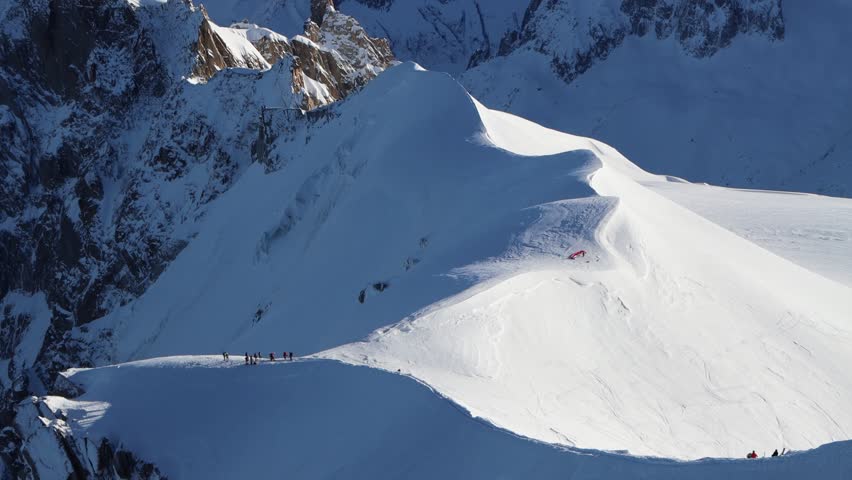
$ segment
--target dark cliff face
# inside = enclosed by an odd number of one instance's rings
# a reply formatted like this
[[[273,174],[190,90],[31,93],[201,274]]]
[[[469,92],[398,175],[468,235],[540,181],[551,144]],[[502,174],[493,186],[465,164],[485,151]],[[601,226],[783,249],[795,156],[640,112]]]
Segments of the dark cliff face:
[[[10,0],[8,9],[0,12],[0,191],[0,385],[0,417],[9,425],[21,400],[32,394],[44,394],[62,389],[56,373],[67,368],[92,366],[110,361],[113,342],[109,329],[90,334],[89,324],[141,295],[193,237],[195,224],[204,216],[209,203],[230,188],[255,158],[252,148],[257,138],[262,107],[313,108],[344,97],[374,77],[394,60],[386,41],[368,38],[354,20],[331,9],[322,16],[336,19],[316,26],[316,44],[297,54],[286,38],[269,31],[251,44],[239,29],[219,28],[188,0],[141,7],[126,1]],[[327,98],[317,98],[304,87],[305,75],[335,93]],[[2,454],[6,463],[27,464],[21,455]],[[10,429],[7,444],[22,446],[22,438]],[[237,50],[233,42],[241,37],[245,43]],[[28,306],[34,302],[45,308],[34,310]]]
[[[13,148],[2,152],[3,194],[3,218],[9,227],[0,231],[0,263],[0,295],[12,290],[47,292],[51,303],[61,310],[59,326],[88,322],[103,312],[94,300],[99,294],[99,282],[90,278],[91,266],[83,258],[99,264],[100,280],[121,269],[107,258],[115,258],[108,243],[101,242],[103,225],[96,212],[103,195],[102,177],[120,161],[115,142],[122,123],[121,114],[142,99],[163,97],[167,78],[150,39],[127,4],[92,2],[85,6],[55,0],[45,10],[30,12],[26,41],[4,38],[2,55],[0,94],[6,114],[0,134]],[[12,8],[24,10],[31,5],[21,2]]]
[[[8,389],[0,385],[0,415],[11,422],[18,402],[32,392],[45,393],[52,390],[56,372],[73,364],[92,365],[89,346],[70,339],[70,331],[102,315],[113,301],[117,303],[143,290],[146,276],[154,276],[171,253],[165,249],[141,262],[123,254],[116,231],[125,219],[104,215],[105,184],[112,184],[126,164],[121,136],[129,120],[123,116],[142,102],[156,101],[166,95],[168,78],[151,39],[132,10],[125,2],[72,2],[59,0],[50,2],[14,2],[6,13],[6,30],[0,32],[0,141],[4,146],[0,151],[0,225],[0,359],[8,360],[0,374],[9,379]],[[1,456],[12,472],[27,472],[30,458],[7,448]],[[6,445],[20,445],[23,440],[12,428],[2,432]],[[22,307],[37,293],[46,310],[31,311]]]
[[[686,54],[696,57],[707,57],[730,45],[736,36],[742,34],[761,34],[771,41],[784,39],[784,24],[781,0],[629,0],[613,1],[611,11],[603,8],[586,17],[587,9],[576,7],[577,3],[565,0],[531,0],[519,30],[510,32],[501,41],[498,55],[505,56],[520,48],[530,48],[551,57],[554,71],[564,80],[569,83],[599,60],[603,59],[627,37],[653,35],[659,40],[674,38]]]

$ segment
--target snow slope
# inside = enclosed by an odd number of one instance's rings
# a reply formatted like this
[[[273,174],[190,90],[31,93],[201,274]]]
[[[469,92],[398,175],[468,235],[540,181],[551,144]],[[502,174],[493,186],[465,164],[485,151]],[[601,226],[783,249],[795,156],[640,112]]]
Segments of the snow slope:
[[[282,476],[289,478],[558,478],[589,479],[614,478],[697,479],[738,478],[779,480],[801,478],[843,479],[851,473],[849,463],[837,460],[850,457],[852,446],[849,442],[830,445],[814,451],[755,461],[705,460],[691,463],[637,458],[592,451],[568,450],[526,440],[472,419],[467,414],[410,379],[332,362],[266,362],[256,366],[245,366],[239,357],[227,363],[219,356],[164,358],[69,373],[72,380],[84,386],[87,393],[75,400],[47,396],[46,405],[66,418],[58,424],[74,434],[77,444],[88,444],[89,462],[98,463],[95,446],[100,438],[120,439],[132,451],[152,462],[169,478],[224,478]]]
[[[483,256],[498,255],[506,245],[517,222],[537,215],[525,208],[557,200],[591,195],[591,189],[577,178],[599,165],[589,153],[575,152],[532,162],[485,145],[480,137],[483,127],[472,101],[457,83],[445,74],[422,72],[410,65],[378,77],[378,87],[367,86],[361,93],[328,112],[331,119],[319,129],[301,124],[302,131],[272,147],[271,156],[280,156],[281,169],[267,174],[261,165],[252,165],[233,188],[223,194],[200,225],[198,235],[142,297],[101,321],[102,326],[117,328],[116,360],[173,354],[218,351],[222,348],[315,351],[352,341],[473,284],[473,279],[447,277],[450,268],[472,264]],[[372,285],[381,281],[391,284],[385,292],[378,292]],[[358,300],[360,290],[366,290],[363,305]]]
[[[651,33],[643,37],[628,36],[603,58],[590,60],[590,68],[568,84],[553,71],[554,55],[569,55],[584,38],[556,34],[562,26],[558,18],[542,19],[543,27],[534,33],[534,45],[544,45],[545,55],[528,46],[485,62],[459,76],[462,84],[487,106],[507,111],[558,130],[589,136],[613,145],[645,170],[723,186],[801,191],[848,197],[852,195],[852,133],[846,120],[852,113],[852,86],[842,40],[852,37],[850,3],[842,0],[829,0],[817,3],[783,1],[784,39],[769,42],[764,35],[741,35],[710,57],[696,58],[687,54],[675,35],[660,41]],[[607,15],[591,12],[578,12],[579,26],[600,21],[607,26]]]
[[[96,340],[103,329],[113,329],[113,341],[104,362],[221,351],[326,351],[319,356],[410,374],[479,417],[523,436],[557,444],[675,458],[741,457],[746,450],[787,446],[799,450],[850,438],[852,383],[844,369],[852,361],[851,288],[787,260],[658,194],[663,177],[647,174],[603,143],[550,130],[511,115],[486,109],[448,76],[407,64],[390,69],[352,97],[290,127],[292,131],[269,144],[270,154],[280,159],[273,170],[256,164],[212,204],[191,242],[140,298],[75,334]],[[830,213],[849,201],[813,196],[814,209]],[[683,197],[700,199],[705,187],[679,183]],[[590,252],[583,260],[567,261],[566,253],[581,248]],[[778,195],[777,212],[796,195]]]
[[[772,252],[808,269],[848,286],[852,286],[852,203],[847,199],[786,192],[734,189],[715,186],[653,181],[645,184],[656,192],[678,203]]]
[[[850,437],[852,384],[843,367],[852,361],[851,288],[781,257],[664,197],[646,185],[666,179],[645,173],[603,143],[550,130],[511,115],[485,109],[448,76],[407,64],[390,69],[358,93],[269,145],[278,166],[270,172],[256,164],[212,204],[194,239],[142,297],[95,323],[86,335],[97,336],[100,328],[114,328],[114,361],[220,351],[326,351],[320,356],[410,374],[488,422],[524,436],[558,444],[676,458],[739,457],[753,448],[810,448]],[[581,248],[590,252],[583,260],[567,261],[566,253]],[[831,210],[841,200],[829,199],[818,209]]]
[[[638,181],[653,181],[610,148],[593,141],[583,141],[604,163],[589,182],[599,195],[618,197],[618,206],[603,224],[585,223],[596,231],[572,248],[585,248],[604,261],[605,268],[576,268],[562,257],[539,257],[541,263],[520,273],[505,264],[517,261],[506,257],[475,266],[477,271],[504,270],[499,279],[375,334],[366,342],[342,347],[323,356],[392,370],[401,369],[421,379],[478,415],[510,430],[550,442],[669,457],[736,456],[755,445],[785,444],[798,449],[847,438],[852,419],[845,406],[852,391],[841,366],[852,361],[849,313],[852,309],[852,291],[847,287],[790,263],[657,195]],[[519,119],[478,108],[490,138],[496,146],[526,155],[581,149],[576,136],[560,135]],[[523,251],[538,242],[554,241],[550,251],[559,251],[560,239],[547,233],[573,227],[571,217],[546,206],[535,226],[517,236],[512,249]],[[827,199],[821,209],[829,212],[835,199]],[[534,147],[517,141],[536,139]]]

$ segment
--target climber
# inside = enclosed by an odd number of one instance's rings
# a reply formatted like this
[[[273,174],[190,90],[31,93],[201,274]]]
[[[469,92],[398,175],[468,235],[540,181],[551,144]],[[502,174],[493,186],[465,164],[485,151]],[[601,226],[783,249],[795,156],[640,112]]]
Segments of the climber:
[[[752,452],[747,455],[748,460],[749,459],[753,459],[758,458],[756,451],[753,450]]]
[[[245,354],[245,362],[248,366],[249,362],[249,357],[247,351]]]
[[[289,360],[292,361],[293,359],[293,352],[289,352]]]
[[[270,361],[274,361],[275,360],[274,355],[272,352],[270,352],[269,357]]]
[[[584,250],[580,250],[571,254],[568,258],[572,260],[576,259],[578,257],[584,257],[586,253],[586,251]]]
[[[779,453],[777,449],[775,449],[771,456],[774,457],[780,456],[779,455]]]

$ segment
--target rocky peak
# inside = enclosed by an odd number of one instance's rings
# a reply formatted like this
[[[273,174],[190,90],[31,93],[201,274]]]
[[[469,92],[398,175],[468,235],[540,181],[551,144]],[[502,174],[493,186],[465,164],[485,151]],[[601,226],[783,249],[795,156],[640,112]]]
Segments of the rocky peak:
[[[319,23],[313,17],[305,23],[305,35],[295,37],[291,43],[296,60],[294,68],[294,85],[301,84],[306,92],[314,91],[315,81],[326,87],[320,95],[306,96],[304,108],[309,109],[342,98],[372,79],[395,61],[388,40],[370,37],[354,18],[336,11],[330,1],[315,0],[311,7],[323,6],[322,15],[318,17]]]
[[[311,13],[310,20],[316,24],[321,26],[326,13],[329,9],[334,12],[334,5],[333,0],[311,0]]]
[[[202,6],[204,17],[200,27],[196,51],[196,62],[191,75],[206,80],[222,69],[238,67],[261,70],[269,67],[269,63],[247,38],[242,37],[231,29],[219,27],[211,21]]]
[[[312,17],[305,21],[304,34],[291,40],[268,29],[245,22],[233,24],[229,27],[221,27],[212,22],[202,7],[203,18],[196,47],[196,62],[193,68],[193,77],[201,81],[207,81],[222,69],[235,67],[262,70],[268,69],[270,65],[284,58],[292,59],[292,89],[303,99],[300,105],[302,109],[309,110],[340,99],[369,81],[393,62],[394,58],[388,40],[370,37],[355,19],[336,11],[331,0],[313,0],[312,5]]]

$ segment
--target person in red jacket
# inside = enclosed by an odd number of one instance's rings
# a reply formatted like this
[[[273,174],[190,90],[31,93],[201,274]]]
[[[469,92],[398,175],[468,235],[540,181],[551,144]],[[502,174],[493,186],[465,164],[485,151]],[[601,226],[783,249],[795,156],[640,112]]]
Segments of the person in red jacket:
[[[757,452],[753,450],[752,452],[747,455],[748,460],[749,459],[753,459],[758,457],[756,453]]]

